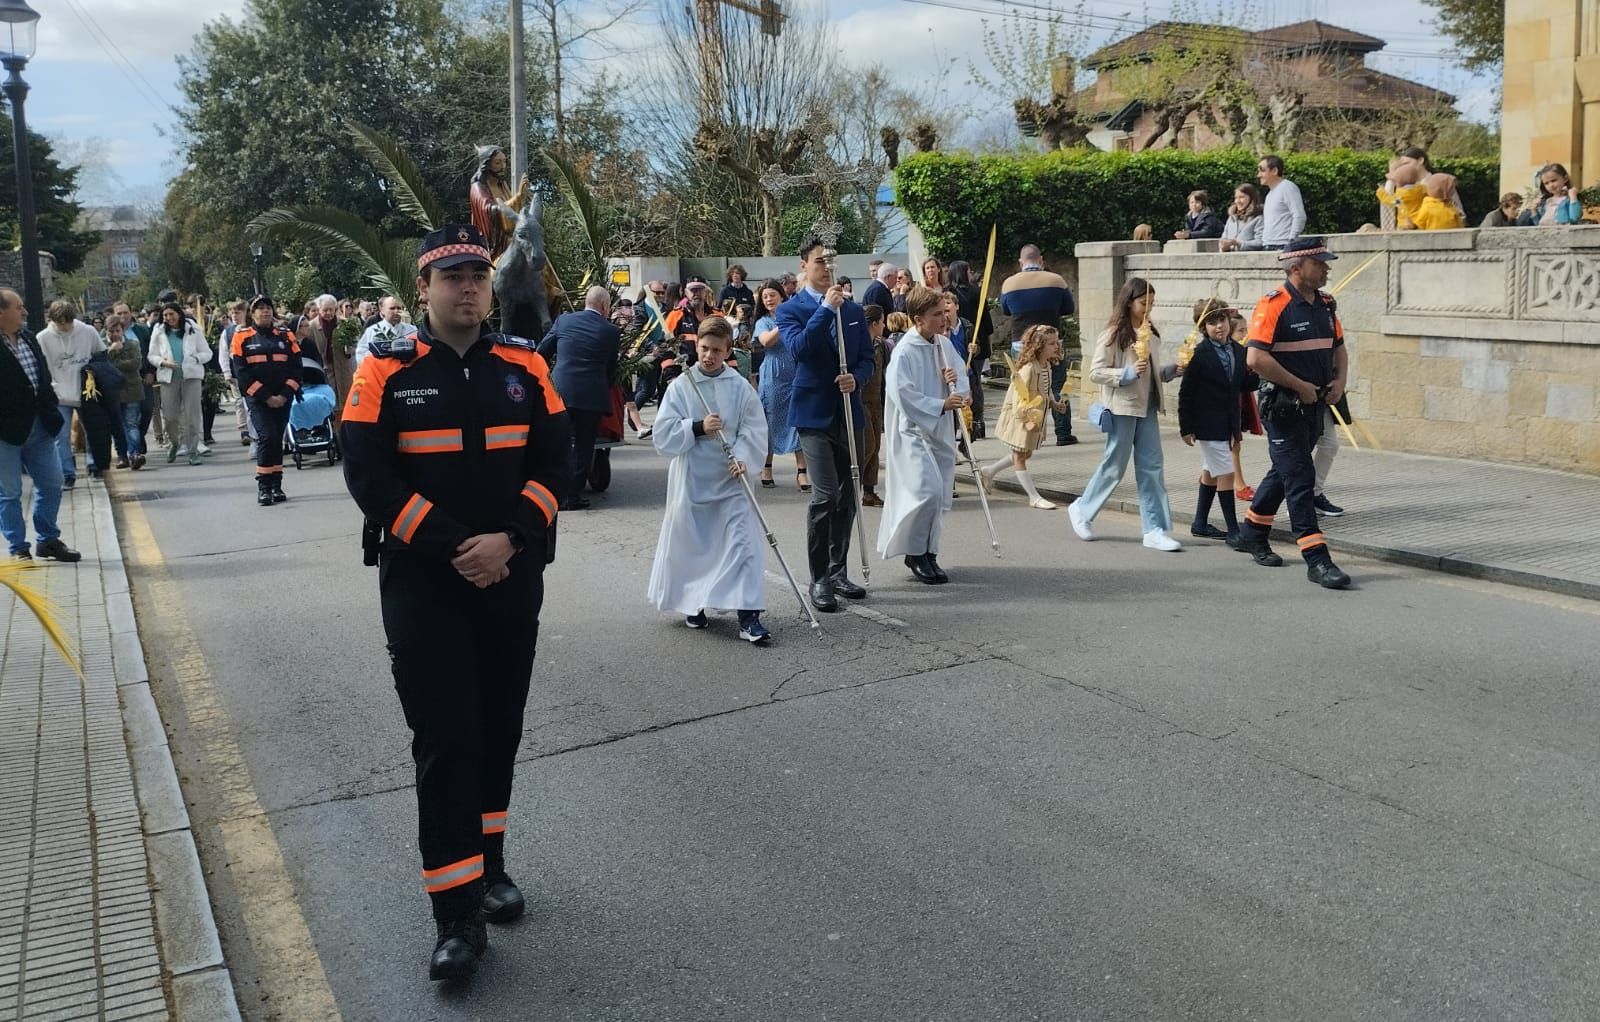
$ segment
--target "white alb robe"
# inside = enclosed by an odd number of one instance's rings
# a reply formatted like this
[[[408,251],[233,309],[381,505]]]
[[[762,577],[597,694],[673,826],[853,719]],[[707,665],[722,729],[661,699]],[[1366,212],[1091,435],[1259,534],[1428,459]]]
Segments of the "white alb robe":
[[[956,394],[970,393],[962,357],[942,334],[931,343],[913,328],[896,344],[886,372],[883,507],[877,545],[882,558],[938,552],[944,513],[951,508],[958,447],[954,413],[942,407],[949,390],[941,375],[941,365],[957,370]]]
[[[748,471],[757,471],[764,462],[769,441],[765,413],[754,388],[729,367],[709,378],[694,364],[668,386],[653,425],[653,446],[671,459],[665,511],[647,594],[657,609],[692,615],[703,610],[764,610],[764,541],[760,522],[741,481],[730,475],[728,459],[715,435],[695,437],[693,426],[707,414],[685,376],[692,373],[703,398],[723,420],[723,433]]]

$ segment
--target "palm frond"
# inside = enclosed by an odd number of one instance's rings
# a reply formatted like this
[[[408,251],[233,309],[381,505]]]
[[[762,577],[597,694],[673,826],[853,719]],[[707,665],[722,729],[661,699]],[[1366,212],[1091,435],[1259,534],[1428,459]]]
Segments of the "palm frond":
[[[384,179],[400,208],[415,220],[426,233],[444,222],[442,208],[426,183],[419,166],[407,151],[391,137],[352,119],[347,119],[344,123],[356,146]]]
[[[59,610],[42,592],[25,581],[25,575],[38,570],[39,566],[25,561],[9,560],[0,563],[0,586],[11,590],[19,601],[35,615],[49,640],[66,663],[83,679],[83,673],[81,665],[71,646],[70,638],[61,622]]]
[[[589,275],[599,274],[603,276],[606,253],[606,235],[599,204],[576,165],[565,155],[551,149],[542,149],[541,153],[556,180],[567,203],[583,232],[590,263]]]
[[[409,309],[417,309],[418,295],[415,283],[417,276],[417,241],[413,239],[387,239],[382,250],[383,273],[374,273],[371,278],[374,286],[386,293],[394,295]]]
[[[392,243],[358,216],[332,207],[288,207],[269,210],[258,215],[247,226],[247,233],[266,241],[278,243],[297,241],[323,245],[352,259],[384,289],[398,293],[398,283],[390,276],[389,247]],[[412,278],[402,275],[401,283]]]

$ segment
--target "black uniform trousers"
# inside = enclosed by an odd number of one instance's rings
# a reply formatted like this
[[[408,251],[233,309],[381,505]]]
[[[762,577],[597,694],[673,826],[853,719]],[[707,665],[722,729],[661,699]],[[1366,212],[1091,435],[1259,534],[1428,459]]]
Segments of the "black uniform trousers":
[[[572,486],[570,492],[575,499],[587,488],[593,462],[599,425],[604,413],[581,409],[567,408],[568,418],[571,428],[572,446],[571,450]]]
[[[281,475],[284,458],[283,439],[289,421],[290,407],[288,403],[279,408],[272,408],[263,400],[250,398],[248,407],[256,437],[255,450],[257,470],[258,475]]]
[[[509,578],[483,590],[471,585],[447,561],[387,551],[380,558],[380,600],[396,687],[413,740],[424,882],[437,919],[459,918],[478,911],[484,885],[504,875],[504,843],[515,756],[523,731],[523,716],[534,662],[543,589],[544,555],[538,545],[511,558]]]
[[[850,539],[856,511],[856,500],[846,426],[842,419],[837,419],[826,429],[799,428],[798,434],[812,488],[807,518],[807,551],[812,582],[819,582],[846,572]],[[864,436],[867,425],[856,429],[857,458],[864,463]]]
[[[1308,563],[1329,559],[1325,538],[1320,530],[1314,503],[1315,471],[1311,453],[1321,432],[1324,405],[1318,404],[1311,409],[1281,418],[1265,420],[1264,425],[1268,438],[1271,467],[1259,484],[1241,527],[1241,536],[1248,541],[1266,540],[1279,506],[1287,503],[1292,529],[1303,557]]]

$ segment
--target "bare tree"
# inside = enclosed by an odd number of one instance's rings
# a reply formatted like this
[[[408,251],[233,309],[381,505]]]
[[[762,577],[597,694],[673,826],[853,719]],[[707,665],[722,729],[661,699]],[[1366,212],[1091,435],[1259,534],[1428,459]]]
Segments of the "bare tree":
[[[565,98],[573,64],[614,59],[635,52],[635,48],[623,45],[615,29],[622,23],[641,14],[649,8],[651,0],[600,0],[596,2],[569,0],[531,0],[529,7],[530,17],[535,18],[548,49],[551,89],[553,138],[558,147],[565,147],[567,139]]]
[[[776,254],[781,224],[782,196],[763,188],[759,179],[773,164],[788,172],[797,170],[811,143],[832,133],[825,116],[827,91],[817,83],[837,81],[841,74],[833,29],[814,12],[792,14],[777,36],[765,33],[756,17],[716,4],[677,5],[674,0],[663,0],[654,67],[644,83],[637,122],[654,140],[663,171],[693,184],[693,201],[685,204],[684,214],[708,230],[713,243],[736,249],[759,243],[764,254]]]
[[[1040,138],[1046,148],[1052,150],[1084,141],[1091,126],[1077,107],[1077,69],[1087,44],[1083,5],[1080,1],[1073,22],[1063,14],[1041,16],[1012,11],[995,23],[984,18],[982,45],[984,64],[968,61],[968,84],[989,94],[996,102],[1012,106],[1015,126],[1024,136]]]

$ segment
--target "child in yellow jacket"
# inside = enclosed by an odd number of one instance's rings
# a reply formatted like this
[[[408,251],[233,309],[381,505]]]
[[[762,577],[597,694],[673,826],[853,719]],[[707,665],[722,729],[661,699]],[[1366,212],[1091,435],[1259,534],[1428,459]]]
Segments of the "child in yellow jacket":
[[[1458,229],[1465,226],[1461,213],[1456,210],[1451,201],[1455,191],[1456,178],[1450,174],[1435,173],[1429,177],[1426,183],[1427,193],[1413,219],[1418,230]]]
[[[1408,230],[1416,228],[1415,216],[1427,196],[1427,190],[1423,183],[1424,172],[1421,166],[1415,162],[1397,158],[1391,161],[1385,186],[1376,189],[1376,196],[1382,206],[1393,210],[1394,222],[1392,229]],[[1389,224],[1384,223],[1385,229],[1391,229]]]

